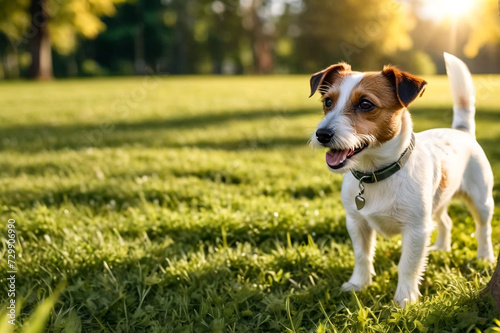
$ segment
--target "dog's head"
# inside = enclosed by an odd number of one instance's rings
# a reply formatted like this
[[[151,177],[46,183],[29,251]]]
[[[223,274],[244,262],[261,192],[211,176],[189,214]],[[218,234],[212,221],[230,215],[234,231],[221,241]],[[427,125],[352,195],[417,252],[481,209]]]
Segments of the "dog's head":
[[[351,71],[350,65],[342,63],[331,66],[313,75],[310,80],[311,88],[311,97],[318,89],[322,96],[322,100],[324,116],[311,140],[313,145],[319,147],[330,148],[326,155],[326,162],[331,171],[342,173],[355,168],[357,159],[367,150],[373,147],[379,146],[395,137],[401,131],[401,121],[404,111],[417,97],[422,95],[426,84],[424,80],[393,67],[386,67],[380,72],[361,72]]]

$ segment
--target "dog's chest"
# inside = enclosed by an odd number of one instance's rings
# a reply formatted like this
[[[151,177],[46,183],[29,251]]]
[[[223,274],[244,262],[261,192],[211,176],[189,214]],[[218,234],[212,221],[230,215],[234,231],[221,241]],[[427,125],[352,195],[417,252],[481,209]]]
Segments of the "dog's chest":
[[[401,233],[401,222],[391,216],[387,215],[381,215],[372,214],[364,216],[364,218],[372,229],[373,229],[377,232],[385,237],[390,237]]]
[[[365,202],[365,206],[358,210],[355,204],[355,197],[359,194],[359,189],[355,186],[355,182],[349,182],[343,189],[342,197],[344,206],[350,215],[363,219],[370,225],[370,227],[385,237],[389,237],[401,233],[401,216],[398,214],[405,210],[401,205],[401,194],[396,191],[390,186],[391,180],[388,180],[386,183],[374,185],[367,184],[363,195]]]

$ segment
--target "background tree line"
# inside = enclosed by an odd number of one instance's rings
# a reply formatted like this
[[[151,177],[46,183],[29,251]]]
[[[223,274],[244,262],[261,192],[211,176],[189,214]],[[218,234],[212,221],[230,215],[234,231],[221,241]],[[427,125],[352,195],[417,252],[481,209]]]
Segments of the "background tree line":
[[[181,74],[312,73],[332,63],[344,60],[361,70],[379,68],[382,63],[398,64],[401,68],[422,74],[443,73],[442,51],[448,51],[466,59],[473,73],[500,72],[500,34],[497,0],[478,0],[467,14],[457,18],[443,16],[443,20],[436,20],[420,12],[427,0],[345,0],[339,1],[303,0],[10,0],[0,0],[0,77],[7,78],[27,77],[45,79],[55,77],[145,74],[148,70],[157,73]]]

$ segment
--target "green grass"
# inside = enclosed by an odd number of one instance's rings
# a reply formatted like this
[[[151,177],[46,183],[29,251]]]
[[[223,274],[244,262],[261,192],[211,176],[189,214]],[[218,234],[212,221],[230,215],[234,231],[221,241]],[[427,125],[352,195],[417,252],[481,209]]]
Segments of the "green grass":
[[[48,319],[48,332],[376,332],[467,332],[491,330],[498,316],[490,299],[479,294],[491,277],[493,266],[475,259],[474,223],[463,204],[455,201],[450,210],[454,222],[452,251],[432,253],[420,289],[423,295],[421,301],[402,310],[392,301],[397,281],[397,263],[401,252],[400,237],[388,240],[379,237],[376,252],[374,285],[359,294],[340,293],[340,285],[349,278],[355,263],[340,198],[341,177],[325,170],[323,152],[310,149],[307,142],[322,114],[317,96],[308,100],[308,76],[264,77],[180,77],[83,80],[43,83],[0,83],[1,217],[0,236],[3,242],[0,272],[7,272],[5,248],[7,218],[16,219],[18,236],[18,296],[23,298],[23,309],[18,314],[19,324],[26,323],[41,301],[48,298],[61,283],[67,283]],[[500,117],[500,76],[476,76],[478,138],[496,171],[495,198],[499,202],[500,150],[498,124]],[[416,130],[451,125],[451,104],[446,77],[428,77],[428,91],[411,107]],[[498,203],[493,223],[495,237],[500,231]],[[0,274],[1,284],[6,291],[5,274]],[[498,237],[493,238],[497,254],[500,246]],[[1,293],[3,305],[7,302],[6,293]]]

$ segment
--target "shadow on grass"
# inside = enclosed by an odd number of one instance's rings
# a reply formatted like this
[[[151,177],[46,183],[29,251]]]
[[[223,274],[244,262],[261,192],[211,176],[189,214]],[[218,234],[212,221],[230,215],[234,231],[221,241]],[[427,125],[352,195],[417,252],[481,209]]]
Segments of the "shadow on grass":
[[[21,208],[26,208],[36,204],[40,204],[51,207],[57,207],[65,203],[75,205],[87,206],[95,211],[106,210],[108,205],[111,203],[115,210],[126,210],[128,207],[141,205],[141,200],[149,202],[155,202],[160,206],[176,210],[181,203],[188,207],[195,206],[199,209],[208,208],[201,202],[198,193],[190,193],[193,195],[184,195],[175,190],[141,190],[141,192],[127,191],[120,188],[107,185],[104,185],[82,190],[80,186],[73,186],[55,191],[34,191],[24,190],[6,191],[2,192],[2,204],[9,206],[15,206]]]
[[[450,296],[442,298],[438,295],[430,295],[446,302],[427,301],[411,307],[406,312],[400,311],[390,303],[396,286],[391,282],[391,289],[373,290],[369,288],[355,296],[351,293],[340,293],[340,286],[349,276],[352,270],[350,265],[318,262],[317,254],[310,255],[296,248],[276,255],[273,261],[256,261],[249,255],[243,255],[244,247],[239,249],[221,247],[204,262],[185,260],[177,262],[170,257],[168,266],[161,252],[149,249],[139,258],[126,258],[117,262],[105,256],[93,264],[75,268],[67,277],[71,284],[62,296],[73,304],[81,304],[75,310],[84,323],[87,330],[99,329],[99,322],[105,322],[108,328],[120,327],[125,317],[132,319],[127,324],[136,329],[158,324],[169,332],[184,332],[188,326],[195,331],[205,332],[207,327],[199,324],[203,322],[213,323],[216,313],[225,325],[230,325],[240,332],[260,332],[281,331],[293,321],[293,325],[309,331],[315,330],[318,323],[326,321],[325,314],[337,327],[348,327],[352,332],[364,331],[363,327],[380,328],[380,324],[398,331],[418,331],[414,323],[416,319],[430,332],[446,332],[450,326],[465,332],[475,327],[483,330],[489,328],[491,319],[497,316],[492,302],[487,297],[471,294],[466,290],[459,290],[459,296]],[[33,287],[33,277],[24,273],[20,280],[23,290]],[[362,319],[366,311],[370,311],[375,319],[367,322]],[[268,318],[262,322],[253,319],[262,313]],[[141,304],[148,305],[149,311],[141,311]],[[105,260],[111,269],[106,270],[103,265]],[[449,287],[449,295],[458,292]],[[284,240],[279,246],[286,248]]]
[[[235,150],[270,149],[279,147],[307,145],[309,137],[305,130],[303,136],[297,136],[296,132],[280,136],[276,135],[275,127],[281,126],[283,121],[307,115],[318,115],[318,109],[300,109],[281,111],[266,109],[228,113],[193,115],[181,116],[174,118],[144,120],[136,122],[115,121],[111,123],[105,119],[100,123],[86,124],[53,125],[49,124],[21,125],[2,128],[2,139],[0,143],[0,150],[10,150],[24,152],[36,152],[42,150],[58,150],[65,149],[78,150],[91,147],[102,148],[128,147],[132,146],[166,148],[194,147],[204,149]],[[241,129],[254,121],[268,121],[264,127],[269,137],[259,138],[258,134],[242,139],[233,139],[221,137],[203,137],[204,129],[214,127],[222,129],[227,126],[234,126],[233,122],[241,122]],[[434,109],[413,107],[411,111],[416,127],[420,129],[419,123],[428,124],[429,120],[435,127],[450,127],[452,118],[452,109],[443,107]],[[500,121],[500,112],[478,112],[476,116],[477,121],[496,122]],[[179,131],[184,138],[180,139],[171,135],[171,131]]]
[[[186,132],[186,137],[190,137],[190,131],[202,132],[205,128],[229,126],[231,122],[246,122],[269,120],[268,130],[273,133],[273,126],[279,126],[280,121],[311,114],[318,114],[318,109],[301,109],[282,111],[275,111],[267,109],[250,111],[215,114],[191,115],[168,119],[151,119],[132,123],[126,122],[109,122],[104,119],[101,123],[91,124],[80,124],[58,125],[43,124],[39,125],[21,125],[2,128],[2,139],[0,143],[0,150],[15,150],[23,152],[31,152],[47,150],[74,149],[78,150],[90,147],[96,148],[130,146],[181,147],[188,146],[211,149],[233,150],[259,148],[271,148],[275,145],[294,145],[307,144],[308,138],[306,134],[303,139],[291,136],[282,138],[272,138],[265,140],[232,140],[219,142],[208,140],[203,140],[189,144],[184,144],[180,142],[172,142],[168,134],[172,130],[180,130]]]
[[[67,278],[71,283],[61,297],[67,302],[81,305],[75,308],[75,313],[85,325],[86,330],[99,331],[101,322],[113,331],[123,326],[125,317],[130,331],[207,332],[207,323],[213,323],[217,314],[224,325],[230,325],[240,332],[262,332],[281,331],[290,325],[286,302],[295,311],[303,313],[304,320],[294,319],[294,325],[312,328],[324,317],[318,306],[318,299],[326,305],[332,302],[346,304],[355,309],[354,297],[347,293],[338,293],[341,283],[349,276],[345,268],[332,266],[320,268],[306,256],[296,262],[291,258],[281,257],[266,266],[236,252],[220,249],[217,258],[222,260],[196,266],[192,265],[176,267],[166,265],[163,258],[155,258],[148,253],[138,261],[127,259],[116,263],[104,258],[112,270],[104,269],[102,262],[73,271]],[[28,288],[39,287],[25,273],[20,281],[23,293]],[[320,280],[316,283],[310,281],[312,272]],[[36,302],[36,298],[32,297],[28,300],[28,306]],[[45,281],[53,278],[41,271]],[[262,321],[256,319],[260,313],[265,314]],[[166,266],[166,270],[160,271],[158,266]],[[141,309],[141,305],[146,305],[146,311]],[[331,301],[330,294],[336,295]]]
[[[490,328],[492,323],[490,318],[499,316],[493,298],[488,294],[482,294],[480,293],[476,295],[463,294],[461,298],[455,299],[450,310],[450,306],[437,306],[435,310],[429,312],[422,321],[423,326],[429,331],[436,332],[441,331],[445,332],[447,327],[454,327],[455,331],[459,331],[468,332],[475,328],[483,330]]]
[[[145,202],[153,203],[177,212],[180,206],[187,207],[195,211],[213,209],[212,202],[205,202],[198,192],[189,190],[181,191],[176,188],[125,188],[121,186],[105,184],[82,187],[78,185],[72,185],[55,189],[49,188],[43,190],[37,189],[23,189],[5,190],[0,193],[0,199],[3,205],[17,207],[24,209],[39,204],[49,207],[60,207],[66,204],[85,206],[96,212],[107,209],[111,202],[115,211],[124,211],[129,207],[141,206]],[[241,174],[208,169],[210,170],[186,171],[175,170],[167,174],[161,174],[162,180],[170,177],[183,178],[197,178],[202,181],[217,184],[228,190],[238,190],[240,186],[250,186],[248,192],[256,196],[277,197],[284,197],[290,200],[305,199],[312,200],[339,193],[341,184],[340,180],[334,182],[313,185],[305,184],[298,184],[288,187],[273,190],[266,187],[258,187],[250,175],[246,177]],[[156,171],[142,171],[136,174],[132,173],[113,175],[109,176],[117,181],[112,184],[119,184],[123,178],[135,178],[158,172]],[[37,174],[43,175],[43,169]]]

